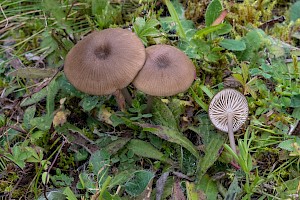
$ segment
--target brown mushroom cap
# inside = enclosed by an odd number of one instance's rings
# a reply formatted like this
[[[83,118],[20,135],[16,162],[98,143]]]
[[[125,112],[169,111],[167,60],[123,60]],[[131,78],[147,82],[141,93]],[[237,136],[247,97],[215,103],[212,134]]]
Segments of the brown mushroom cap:
[[[195,68],[192,62],[183,52],[176,48],[172,46],[168,45],[154,45],[146,48],[146,61],[142,69],[134,80],[133,83],[137,89],[142,91],[147,94],[154,96],[169,96],[174,95],[178,93],[183,92],[189,88],[193,82],[195,75]]]
[[[234,89],[227,88],[217,93],[213,98],[209,106],[209,115],[210,119],[216,128],[224,132],[228,132],[229,131],[228,124],[228,119],[229,115],[231,116],[232,120],[232,126],[233,132],[237,131],[244,123],[246,120],[248,116],[248,109],[249,111],[247,100],[243,94]]]
[[[83,92],[94,95],[103,95],[110,94],[129,85],[142,67],[145,61],[145,49],[140,39],[133,33],[127,30],[119,28],[112,28],[100,31],[94,31],[76,44],[67,55],[64,64],[64,71],[67,78],[74,87]]]

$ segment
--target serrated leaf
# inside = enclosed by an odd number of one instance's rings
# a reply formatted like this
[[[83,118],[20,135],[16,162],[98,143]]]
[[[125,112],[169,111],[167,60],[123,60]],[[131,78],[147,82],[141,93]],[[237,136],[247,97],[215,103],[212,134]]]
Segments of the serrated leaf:
[[[182,146],[192,153],[196,158],[199,158],[199,153],[198,151],[191,141],[186,138],[182,133],[177,130],[175,130],[165,126],[161,126],[144,123],[145,124],[138,124],[145,130],[143,131],[148,131],[156,135],[161,138],[170,142],[178,144]]]
[[[51,68],[42,69],[42,68],[27,67],[25,68],[20,68],[9,73],[8,76],[16,76],[21,78],[34,79],[42,79],[46,78],[51,77],[56,73],[56,70]]]
[[[153,104],[153,113],[152,111],[153,117],[153,121],[157,124],[165,126],[170,128],[176,130],[178,129],[178,125],[176,120],[172,112],[166,104],[164,103],[159,99],[154,99]]]
[[[221,13],[223,8],[221,3],[220,0],[212,0],[208,6],[206,11],[205,14],[205,23],[207,27],[211,26],[214,21],[218,18]]]
[[[244,41],[239,40],[227,39],[223,39],[220,43],[221,46],[226,49],[233,51],[242,51],[246,49],[246,45]]]
[[[143,192],[146,188],[147,186],[154,176],[153,172],[142,170],[140,171],[136,171],[131,178],[131,179],[126,182],[125,187],[126,192],[132,196],[137,196]]]
[[[128,143],[127,148],[133,151],[133,153],[139,156],[143,157],[150,158],[158,160],[171,164],[174,162],[170,159],[165,158],[164,154],[162,153],[153,146],[147,142],[141,140],[135,139],[133,139]]]

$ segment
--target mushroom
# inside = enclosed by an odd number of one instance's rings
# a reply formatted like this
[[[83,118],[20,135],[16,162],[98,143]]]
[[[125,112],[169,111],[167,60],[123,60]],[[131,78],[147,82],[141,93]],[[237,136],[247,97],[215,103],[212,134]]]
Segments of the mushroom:
[[[127,97],[126,92],[128,93],[126,86],[128,86],[143,66],[146,57],[144,45],[136,35],[128,30],[117,28],[112,28],[99,31],[95,31],[85,37],[74,46],[69,52],[66,57],[64,65],[64,71],[67,78],[75,88],[83,92],[93,95],[105,95],[113,93],[119,90],[123,91],[125,98]]]
[[[233,133],[239,129],[243,125],[247,118],[249,110],[247,100],[243,94],[234,89],[227,88],[217,93],[213,98],[210,103],[209,108],[209,118],[216,128],[224,132],[228,132],[231,149],[237,154],[236,148],[235,141]]]
[[[176,48],[172,46],[168,45],[154,45],[146,48],[146,60],[144,65],[134,80],[133,84],[136,88],[149,95],[146,112],[150,110],[152,105],[152,96],[171,96],[184,91],[188,89],[192,84],[195,77],[195,68],[192,62],[183,52]]]

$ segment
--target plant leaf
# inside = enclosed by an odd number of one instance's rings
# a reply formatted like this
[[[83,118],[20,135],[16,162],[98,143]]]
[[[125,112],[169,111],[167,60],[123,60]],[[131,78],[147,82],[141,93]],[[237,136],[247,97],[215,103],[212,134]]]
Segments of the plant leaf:
[[[221,46],[226,49],[233,51],[242,51],[246,49],[246,45],[244,41],[239,40],[227,39],[223,39],[220,43]]]
[[[178,144],[182,146],[192,153],[196,158],[199,158],[199,154],[198,151],[191,141],[186,138],[182,133],[177,130],[170,129],[169,127],[163,126],[159,126],[145,123],[143,124],[139,124],[143,129],[144,131],[148,131],[156,135],[161,138],[170,142]]]
[[[205,23],[207,27],[211,26],[215,20],[219,17],[221,13],[223,8],[221,3],[220,0],[212,0],[208,6],[205,14]]]
[[[133,153],[139,156],[143,157],[150,158],[158,160],[171,164],[174,162],[170,159],[165,158],[164,154],[162,153],[150,144],[147,142],[141,140],[135,139],[133,139],[128,143],[127,148],[133,151]]]
[[[153,121],[157,124],[165,126],[175,130],[179,129],[178,128],[177,122],[172,112],[167,105],[160,100],[155,98],[153,102]]]
[[[140,171],[136,171],[131,178],[127,181],[125,185],[125,189],[127,193],[133,196],[137,196],[143,192],[146,188],[147,186],[154,176],[153,172],[142,170]]]
[[[197,183],[197,188],[203,191],[206,196],[206,199],[217,199],[218,191],[217,185],[208,175],[204,175],[199,183],[198,185]]]
[[[75,195],[72,190],[68,187],[67,187],[63,190],[63,194],[64,194],[68,197],[65,197],[69,200],[77,200],[76,196]]]

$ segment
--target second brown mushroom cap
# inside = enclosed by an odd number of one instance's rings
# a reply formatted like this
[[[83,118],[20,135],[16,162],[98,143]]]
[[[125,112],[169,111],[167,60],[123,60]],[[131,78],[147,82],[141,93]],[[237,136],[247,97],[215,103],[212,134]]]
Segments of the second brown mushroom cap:
[[[146,48],[146,61],[143,67],[136,77],[133,82],[134,86],[145,93],[154,96],[169,96],[174,95],[178,93],[183,92],[189,88],[193,82],[195,77],[195,68],[192,62],[183,52],[176,48],[172,46],[168,45],[154,45]]]

